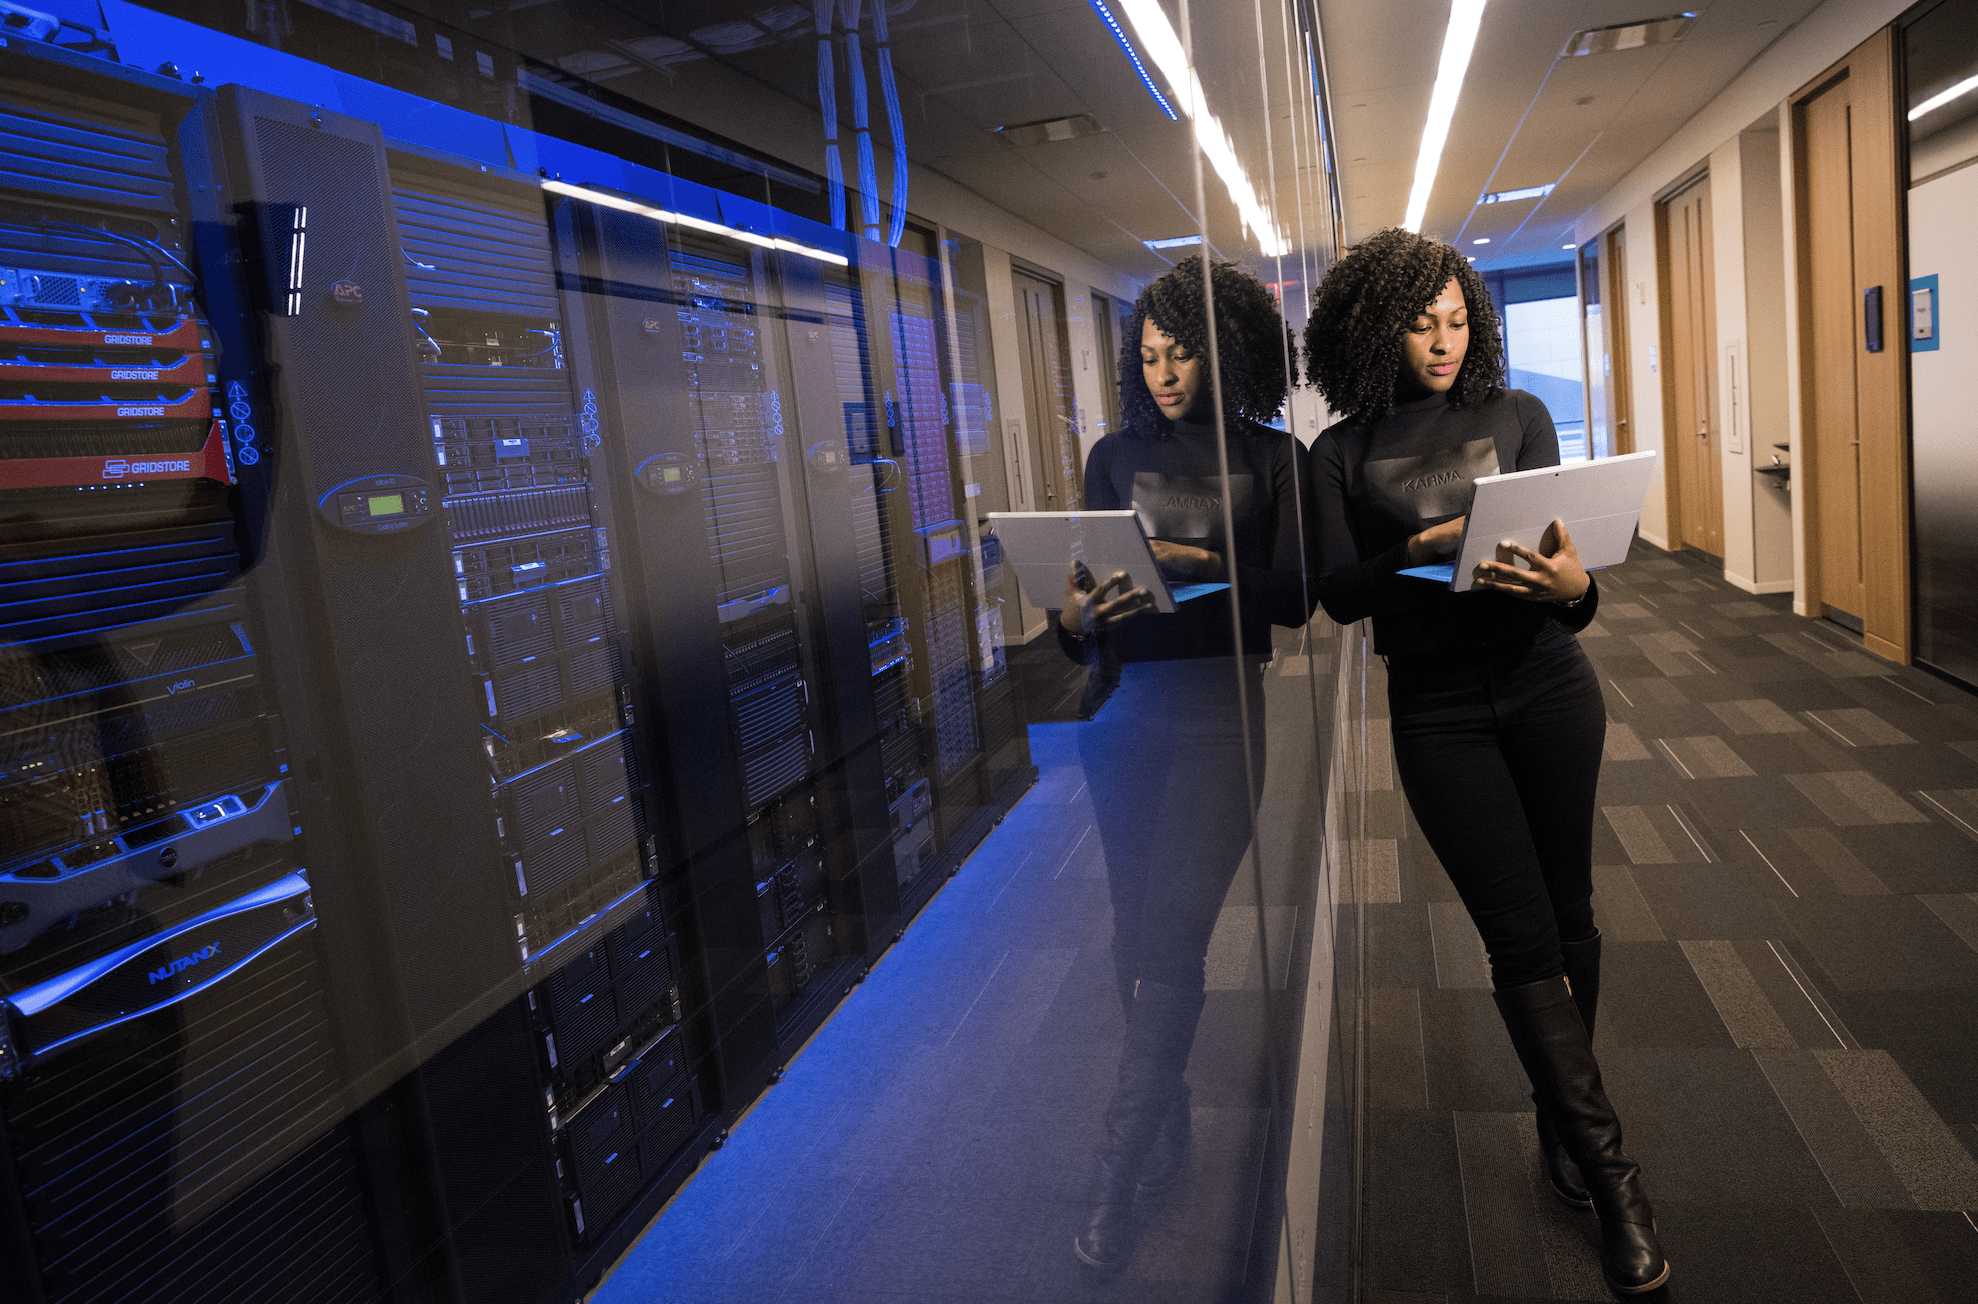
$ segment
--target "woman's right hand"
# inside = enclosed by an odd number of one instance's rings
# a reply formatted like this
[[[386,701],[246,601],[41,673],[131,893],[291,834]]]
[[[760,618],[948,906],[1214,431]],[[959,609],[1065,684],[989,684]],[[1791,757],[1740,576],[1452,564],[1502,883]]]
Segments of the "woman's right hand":
[[[1411,537],[1406,546],[1406,560],[1411,567],[1427,565],[1455,551],[1460,544],[1467,517],[1463,516],[1429,528]]]
[[[1126,589],[1129,579],[1127,572],[1116,572],[1102,584],[1096,584],[1090,571],[1082,561],[1074,563],[1068,576],[1064,605],[1059,616],[1061,627],[1076,638],[1091,633],[1101,633],[1153,607],[1154,601],[1150,592],[1144,588]],[[1108,599],[1109,592],[1118,595]]]

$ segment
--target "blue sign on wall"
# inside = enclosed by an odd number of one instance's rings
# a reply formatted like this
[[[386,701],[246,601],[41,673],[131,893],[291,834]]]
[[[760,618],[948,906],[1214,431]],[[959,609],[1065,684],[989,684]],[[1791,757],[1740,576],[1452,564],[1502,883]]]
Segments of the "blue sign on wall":
[[[1940,315],[1939,276],[1934,274],[1909,280],[1908,346],[1912,353],[1938,350],[1940,339]]]

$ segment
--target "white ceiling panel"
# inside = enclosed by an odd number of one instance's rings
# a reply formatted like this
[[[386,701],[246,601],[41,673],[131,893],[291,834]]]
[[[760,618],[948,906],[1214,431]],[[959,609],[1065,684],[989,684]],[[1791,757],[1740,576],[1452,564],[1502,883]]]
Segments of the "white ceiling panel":
[[[1582,58],[1556,58],[1572,32],[1660,16],[1674,8],[1638,0],[1490,0],[1424,222],[1424,229],[1459,241],[1485,267],[1497,261],[1529,259],[1570,239],[1570,223],[1704,106],[1819,0],[1722,0],[1706,8],[1682,41]],[[1348,240],[1357,240],[1403,219],[1448,11],[1446,2],[1421,9],[1367,5],[1361,0],[1319,0],[1339,119],[1338,142]],[[1555,182],[1555,192],[1538,204],[1477,206],[1481,194]]]

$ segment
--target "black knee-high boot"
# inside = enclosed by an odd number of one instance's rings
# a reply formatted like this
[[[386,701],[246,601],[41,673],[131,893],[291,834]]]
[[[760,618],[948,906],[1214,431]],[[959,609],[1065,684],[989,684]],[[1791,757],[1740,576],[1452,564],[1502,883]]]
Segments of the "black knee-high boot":
[[[1116,1087],[1107,1111],[1105,1141],[1092,1195],[1092,1208],[1086,1228],[1074,1240],[1078,1257],[1094,1267],[1109,1270],[1121,1268],[1130,1256],[1136,1229],[1132,1202],[1164,1124],[1172,1118],[1178,1101],[1186,1108],[1185,1070],[1205,994],[1142,979],[1138,982],[1129,1010]]]
[[[1496,992],[1495,999],[1519,1058],[1547,1115],[1585,1182],[1601,1224],[1603,1272],[1610,1286],[1621,1294],[1637,1294],[1660,1287],[1669,1277],[1669,1265],[1657,1241],[1652,1208],[1641,1186],[1639,1167],[1623,1153],[1620,1124],[1602,1086],[1599,1069],[1566,979],[1560,977]]]
[[[1561,944],[1562,958],[1574,1001],[1590,1042],[1595,1028],[1600,978],[1601,935],[1597,932],[1591,937],[1582,941]],[[1589,1211],[1594,1205],[1577,1167],[1558,1136],[1542,1104],[1536,1115],[1538,1137],[1554,1192],[1564,1204]],[[1536,1106],[1540,1102],[1535,1092],[1533,1099]]]

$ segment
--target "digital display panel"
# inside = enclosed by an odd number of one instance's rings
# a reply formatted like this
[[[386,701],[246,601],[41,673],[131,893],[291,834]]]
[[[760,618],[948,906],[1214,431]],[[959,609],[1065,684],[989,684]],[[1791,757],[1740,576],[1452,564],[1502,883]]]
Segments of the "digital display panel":
[[[405,511],[403,494],[396,493],[392,494],[369,496],[366,501],[368,515],[373,518],[401,514]]]

